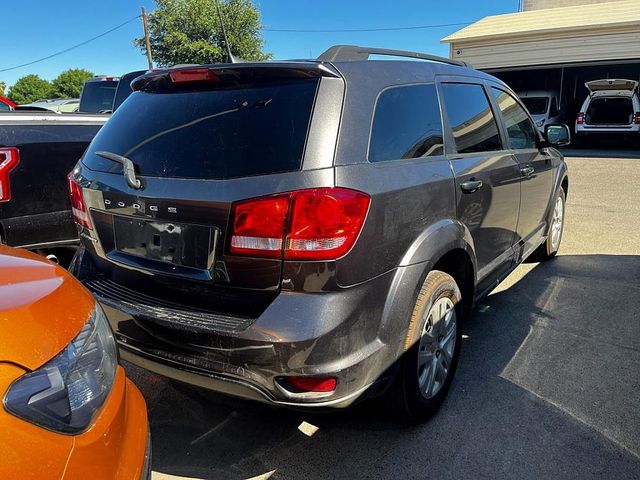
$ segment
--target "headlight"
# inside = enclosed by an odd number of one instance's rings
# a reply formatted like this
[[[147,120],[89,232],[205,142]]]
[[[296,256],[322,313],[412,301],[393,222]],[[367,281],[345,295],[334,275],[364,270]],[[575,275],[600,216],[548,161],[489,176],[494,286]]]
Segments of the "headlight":
[[[544,124],[545,120],[543,119],[542,119],[537,122],[536,121],[536,126],[538,127],[542,127]]]
[[[72,342],[58,355],[44,366],[17,379],[10,387],[4,399],[5,408],[14,415],[48,429],[62,433],[73,434],[83,431],[89,426],[96,411],[100,408],[111,389],[115,375],[117,364],[117,351],[112,332],[100,306],[96,305],[87,322]]]

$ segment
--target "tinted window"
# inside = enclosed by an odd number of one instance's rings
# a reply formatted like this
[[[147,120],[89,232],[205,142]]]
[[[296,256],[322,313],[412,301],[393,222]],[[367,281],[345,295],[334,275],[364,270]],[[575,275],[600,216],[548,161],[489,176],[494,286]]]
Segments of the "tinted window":
[[[387,89],[380,94],[375,109],[369,152],[369,161],[374,162],[432,156],[443,154],[443,139],[440,112],[436,90],[434,85],[413,85]]]
[[[548,97],[521,97],[521,99],[524,104],[529,112],[533,115],[538,115],[547,113],[547,109],[549,100]]]
[[[10,109],[8,105],[2,102],[0,102],[0,111],[9,111]]]
[[[168,177],[220,179],[299,170],[318,81],[312,79],[291,82],[234,89],[157,93],[134,92],[117,110],[95,138],[82,161],[91,169],[110,172],[122,172],[121,165],[95,155],[94,152],[103,150],[126,156],[134,162],[141,175]]]
[[[87,81],[84,85],[81,94],[79,112],[96,113],[105,110],[111,111],[118,81]]]
[[[443,83],[442,87],[445,107],[449,123],[452,129],[456,147],[457,153],[468,153],[501,150],[501,142],[498,127],[487,97],[482,86],[473,84]]]
[[[536,141],[537,135],[536,130],[527,113],[511,95],[499,89],[492,88],[492,92],[498,104],[508,134],[510,145],[512,149],[523,149],[536,148]]]
[[[132,92],[131,86],[130,85],[133,80],[147,71],[142,70],[128,73],[121,77],[116,90],[115,97],[113,103],[113,112],[117,109]]]

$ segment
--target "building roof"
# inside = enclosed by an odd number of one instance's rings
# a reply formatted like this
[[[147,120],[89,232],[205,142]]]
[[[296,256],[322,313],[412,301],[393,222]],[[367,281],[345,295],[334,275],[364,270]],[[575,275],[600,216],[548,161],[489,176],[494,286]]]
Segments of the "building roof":
[[[640,26],[640,2],[636,0],[626,0],[607,3],[546,9],[491,16],[486,17],[442,39],[443,43],[466,42],[484,39],[537,34],[542,34],[554,32],[573,32],[582,30],[591,31],[602,28]]]

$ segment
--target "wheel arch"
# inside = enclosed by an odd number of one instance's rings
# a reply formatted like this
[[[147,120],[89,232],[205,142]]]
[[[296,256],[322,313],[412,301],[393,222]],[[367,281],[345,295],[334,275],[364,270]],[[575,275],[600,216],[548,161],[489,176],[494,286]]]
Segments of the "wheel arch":
[[[401,263],[397,268],[386,298],[381,326],[381,339],[396,345],[398,354],[401,352],[417,296],[429,272],[433,270],[440,270],[452,276],[460,288],[463,298],[464,315],[469,313],[473,305],[477,274],[476,259],[470,232],[461,222],[451,219],[439,221],[424,231],[407,251]]]

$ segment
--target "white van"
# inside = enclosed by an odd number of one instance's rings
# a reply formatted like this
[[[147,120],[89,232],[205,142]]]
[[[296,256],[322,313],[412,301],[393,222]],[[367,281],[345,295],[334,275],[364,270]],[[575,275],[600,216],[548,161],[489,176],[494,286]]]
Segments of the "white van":
[[[564,116],[562,105],[560,105],[560,96],[558,91],[542,90],[529,90],[517,92],[517,94],[525,105],[540,132],[544,133],[546,124],[562,124],[566,123]]]
[[[619,135],[626,135],[640,139],[640,103],[637,92],[638,82],[634,80],[618,79],[602,79],[584,83],[589,92],[577,116],[575,127],[575,132],[578,137],[601,136],[608,134]]]

